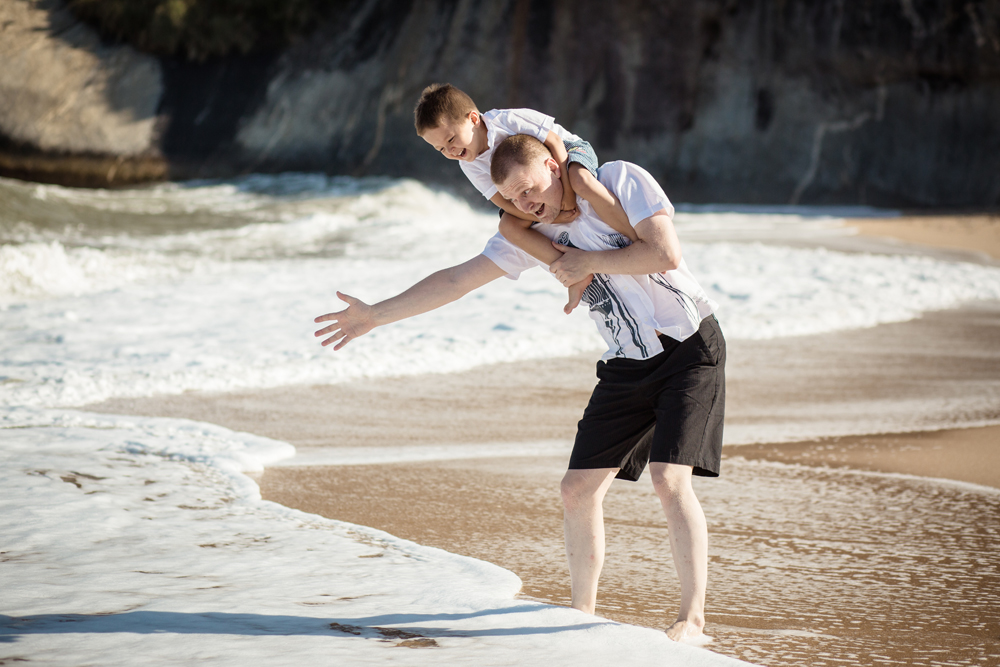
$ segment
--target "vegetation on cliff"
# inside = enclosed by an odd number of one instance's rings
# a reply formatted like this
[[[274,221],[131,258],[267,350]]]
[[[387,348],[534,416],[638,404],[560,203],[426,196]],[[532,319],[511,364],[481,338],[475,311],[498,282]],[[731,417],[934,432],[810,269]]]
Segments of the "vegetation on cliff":
[[[348,4],[348,0],[67,0],[67,5],[78,17],[96,27],[105,38],[127,43],[141,50],[158,55],[178,55],[194,61],[237,53],[245,54],[255,50],[280,48],[309,31],[333,11]]]

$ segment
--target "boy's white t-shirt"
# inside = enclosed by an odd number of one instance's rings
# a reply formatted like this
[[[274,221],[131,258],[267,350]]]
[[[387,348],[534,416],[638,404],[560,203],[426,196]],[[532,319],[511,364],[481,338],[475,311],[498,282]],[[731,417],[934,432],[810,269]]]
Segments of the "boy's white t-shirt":
[[[717,304],[709,299],[682,259],[677,269],[651,275],[596,275],[584,293],[583,299],[589,306],[590,315],[608,346],[604,360],[616,357],[647,359],[663,351],[657,331],[682,342],[697,331],[702,320],[717,309]],[[632,227],[661,210],[673,218],[674,208],[652,175],[636,165],[622,161],[605,163],[598,170],[598,180],[619,198]],[[577,205],[580,215],[569,224],[536,224],[531,227],[560,244],[590,251],[616,249],[630,244],[628,238],[616,232],[598,217],[590,204],[578,196]],[[517,279],[523,270],[544,265],[508,241],[499,233],[490,239],[482,253],[507,273],[508,278]]]
[[[553,117],[531,109],[494,109],[481,115],[487,129],[487,150],[471,162],[461,162],[460,166],[468,178],[487,199],[491,199],[498,191],[491,179],[490,172],[493,151],[497,144],[512,135],[523,134],[532,136],[543,142],[547,138],[549,131],[553,131],[564,141],[581,141],[580,137],[571,133],[555,122]]]

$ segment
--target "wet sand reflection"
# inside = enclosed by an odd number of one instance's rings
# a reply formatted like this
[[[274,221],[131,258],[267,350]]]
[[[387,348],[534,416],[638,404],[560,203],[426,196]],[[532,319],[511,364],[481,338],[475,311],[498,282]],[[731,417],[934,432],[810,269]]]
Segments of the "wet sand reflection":
[[[695,481],[710,523],[709,633],[717,639],[710,650],[762,664],[856,665],[1000,665],[1000,492],[903,476],[832,470],[729,458],[720,479]],[[560,458],[444,462],[398,465],[268,469],[260,482],[264,497],[293,507],[382,529],[404,538],[493,562],[517,573],[524,580],[523,596],[558,604],[568,604],[568,576],[564,560],[558,485],[564,463]],[[669,553],[665,520],[646,477],[637,484],[615,483],[605,502],[608,554],[601,581],[598,614],[612,619],[657,628],[665,627],[676,609],[679,592]]]

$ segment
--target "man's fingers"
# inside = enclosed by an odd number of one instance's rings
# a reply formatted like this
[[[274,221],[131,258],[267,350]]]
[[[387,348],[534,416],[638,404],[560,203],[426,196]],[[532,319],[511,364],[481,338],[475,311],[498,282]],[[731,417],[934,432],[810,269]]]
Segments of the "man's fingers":
[[[338,291],[336,293],[339,299],[351,305],[358,303],[358,299]]]
[[[337,322],[315,332],[314,336],[319,337],[336,330],[340,328],[340,324]]]
[[[346,336],[346,333],[342,331],[338,331],[333,335],[328,338],[321,343],[322,346],[327,346],[338,341]]]
[[[338,351],[350,342],[353,338],[347,335],[339,344],[334,347],[334,351]]]
[[[557,243],[554,241],[552,241],[552,245],[558,250],[563,253],[567,253],[568,247]]]
[[[339,311],[334,313],[330,313],[316,317],[314,320],[315,323],[319,323],[327,321],[336,320],[346,311]]]

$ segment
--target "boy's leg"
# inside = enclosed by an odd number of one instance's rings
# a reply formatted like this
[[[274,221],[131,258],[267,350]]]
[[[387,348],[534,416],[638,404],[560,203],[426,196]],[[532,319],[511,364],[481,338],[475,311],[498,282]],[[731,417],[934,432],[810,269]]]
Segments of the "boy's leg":
[[[605,548],[602,501],[617,472],[617,468],[599,469],[569,469],[563,479],[561,489],[564,507],[564,523],[566,546],[571,578],[572,598],[572,607],[591,614],[595,612],[598,579],[603,565]]]
[[[655,490],[660,500],[667,519],[671,550],[681,587],[681,604],[677,620],[667,631],[668,637],[676,641],[707,641],[702,632],[705,624],[704,612],[707,583],[708,537],[705,515],[692,487],[692,468],[688,466],[650,461],[649,468]]]
[[[499,231],[507,240],[545,264],[551,264],[563,255],[553,247],[550,239],[539,232],[531,229],[531,223],[516,217],[507,212],[503,212],[500,219]]]
[[[633,241],[637,240],[637,235],[629,222],[624,210],[618,199],[582,164],[577,162],[570,162],[568,166],[570,182],[575,193],[591,204],[599,217],[615,230]]]

